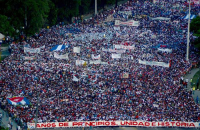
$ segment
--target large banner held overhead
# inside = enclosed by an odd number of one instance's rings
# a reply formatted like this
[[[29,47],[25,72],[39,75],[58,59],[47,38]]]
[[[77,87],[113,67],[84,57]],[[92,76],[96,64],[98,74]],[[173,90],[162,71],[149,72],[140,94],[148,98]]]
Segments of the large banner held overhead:
[[[115,25],[119,26],[120,25],[134,26],[139,26],[139,21],[130,20],[125,22],[123,22],[119,20],[115,20]]]
[[[114,53],[121,53],[119,54],[124,53],[126,52],[126,50],[122,49],[124,50],[120,49],[122,50],[109,49],[102,48],[102,51]]]
[[[168,67],[168,69],[170,65],[171,64],[162,62],[150,61],[143,61],[139,59],[139,63],[141,64],[153,66],[153,65],[157,66]]]
[[[80,53],[80,47],[74,47],[73,50],[74,53]]]
[[[87,65],[87,62],[83,60],[76,60],[76,65],[83,65],[85,62]]]
[[[37,123],[37,128],[54,128],[63,127],[67,128],[74,127],[91,127],[89,126],[96,127],[103,126],[107,127],[116,126],[126,127],[130,126],[134,127],[164,127],[169,128],[167,127],[186,128],[200,128],[199,122],[187,122],[169,121],[158,122],[140,121],[78,121],[74,122],[53,122],[41,123]],[[35,123],[27,123],[28,128],[30,129],[34,129],[35,127]]]
[[[98,60],[100,59],[100,54],[95,56],[93,53],[91,56],[93,58],[91,59]]]
[[[164,48],[158,48],[158,51],[171,53],[172,51],[172,49]]]
[[[114,45],[114,48],[119,49],[121,49],[132,50],[136,47],[134,45],[130,46],[120,45]]]
[[[26,57],[25,55],[24,60],[35,60],[37,58],[33,57]]]
[[[121,58],[121,54],[112,54],[112,58],[114,59],[117,58],[115,59]]]
[[[30,48],[24,47],[24,53],[40,53],[41,48]]]
[[[55,51],[54,53],[54,57],[58,59],[68,59],[68,53],[67,53],[63,55],[58,55]]]

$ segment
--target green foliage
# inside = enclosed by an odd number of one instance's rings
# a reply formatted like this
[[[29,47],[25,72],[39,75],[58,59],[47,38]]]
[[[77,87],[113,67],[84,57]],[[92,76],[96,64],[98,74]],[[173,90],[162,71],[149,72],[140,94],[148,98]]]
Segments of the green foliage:
[[[32,35],[37,32],[38,32],[40,28],[46,27],[47,25],[52,26],[59,22],[70,21],[72,17],[76,17],[90,12],[94,12],[94,0],[0,0],[0,32],[4,34],[5,35],[16,36],[14,37],[19,36],[19,34],[23,33],[28,36]],[[105,5],[116,4],[118,0],[97,0],[98,2],[98,9],[99,9],[103,8],[104,10]]]
[[[49,1],[49,5],[50,9],[48,19],[48,24],[51,26],[55,25],[57,22],[57,18],[58,14],[57,16],[58,12],[58,8],[56,8],[54,3],[51,1]]]
[[[0,126],[0,130],[8,130],[8,128],[3,128],[5,127]]]
[[[193,33],[197,36],[200,36],[200,16],[197,16],[196,18],[191,21],[190,28],[192,32],[195,32]]]
[[[198,37],[193,43],[197,49],[198,48],[200,51],[200,16],[197,16],[196,18],[191,21],[190,28],[193,33],[194,33],[194,35]]]
[[[49,0],[24,0],[26,1],[18,0],[1,0],[0,3],[0,13],[3,15],[7,16],[8,20],[9,18],[10,26],[11,26],[16,30],[22,31],[29,35],[31,35],[38,31],[39,29],[39,28],[43,27],[43,25],[45,22],[47,18],[49,10],[48,1]],[[23,30],[23,26],[24,28],[26,30]]]
[[[88,13],[90,9],[91,1],[92,0],[81,0],[81,4],[79,10],[79,11],[81,15],[84,14]]]
[[[10,36],[14,35],[14,30],[10,24],[9,20],[8,20],[7,16],[3,15],[0,14],[0,32],[4,34],[5,35],[10,35]]]
[[[111,5],[109,4],[115,4],[115,1],[117,0],[107,0],[106,3],[107,4]]]

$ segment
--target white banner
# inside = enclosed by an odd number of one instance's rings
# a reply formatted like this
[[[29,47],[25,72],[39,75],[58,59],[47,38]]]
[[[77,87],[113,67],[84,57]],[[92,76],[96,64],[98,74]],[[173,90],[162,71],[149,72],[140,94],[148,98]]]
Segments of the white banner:
[[[168,67],[169,69],[169,63],[160,62],[150,61],[143,61],[139,59],[139,63],[142,64],[153,66],[153,65],[157,66]]]
[[[43,49],[45,48],[45,45],[44,45],[39,48]]]
[[[132,50],[136,47],[134,45],[130,46],[120,45],[114,45],[114,48],[119,49],[124,49],[128,50],[132,49]]]
[[[127,51],[125,50],[120,50],[110,49],[106,49],[102,48],[102,51],[110,52],[115,53],[121,53],[119,54],[124,53]]]
[[[80,53],[80,47],[74,47],[73,50],[74,53]]]
[[[91,57],[93,57],[91,58],[96,60],[100,59],[100,54],[96,56],[95,57],[92,53]]]
[[[130,20],[125,22],[121,22],[120,20],[115,20],[115,25],[118,25],[116,26],[121,25],[134,26],[139,26],[139,21]]]
[[[89,63],[92,64],[96,64],[107,65],[109,63],[107,62],[103,62],[100,60],[90,60]]]
[[[29,53],[27,52],[32,53],[40,53],[41,48],[30,48],[24,47],[24,53]]]
[[[120,30],[120,27],[118,26],[114,26],[114,30]]]
[[[90,127],[90,126],[94,127],[105,126],[105,127],[112,126],[119,126],[124,127],[129,126],[150,127],[173,127],[190,128],[200,128],[200,122],[187,122],[169,121],[158,122],[140,121],[77,121],[75,122],[51,122],[41,123],[37,123],[37,128],[54,128],[63,127],[67,128],[74,127]],[[28,128],[30,129],[34,129],[35,127],[35,123],[27,123]]]
[[[37,58],[33,57],[24,57],[24,60],[35,60]]]
[[[83,60],[76,60],[76,65],[83,65],[85,62],[87,65],[87,62]]]
[[[112,58],[114,59],[115,58],[121,58],[121,54],[112,54]]]
[[[54,53],[54,57],[58,59],[68,59],[68,53],[67,53],[63,55],[58,55],[55,51]]]
[[[90,64],[101,64],[101,60],[92,60],[94,61],[90,60]]]
[[[73,75],[73,79],[72,80],[76,82],[80,81],[79,80],[75,75]]]
[[[158,48],[158,52],[159,51],[171,53],[172,51],[172,49],[167,49],[169,48],[163,49],[165,48]]]

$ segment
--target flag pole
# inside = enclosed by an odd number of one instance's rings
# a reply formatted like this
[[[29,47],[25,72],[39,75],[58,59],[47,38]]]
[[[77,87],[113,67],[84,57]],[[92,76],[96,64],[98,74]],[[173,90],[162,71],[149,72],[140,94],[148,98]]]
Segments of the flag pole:
[[[187,48],[186,61],[189,61],[189,49],[190,35],[190,11],[191,9],[190,0],[189,1],[189,8],[188,21],[188,30],[187,43]]]

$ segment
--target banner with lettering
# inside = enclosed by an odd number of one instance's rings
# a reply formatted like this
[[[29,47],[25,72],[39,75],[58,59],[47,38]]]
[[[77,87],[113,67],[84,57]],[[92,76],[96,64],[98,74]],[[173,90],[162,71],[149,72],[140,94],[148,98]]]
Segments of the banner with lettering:
[[[30,48],[24,47],[24,53],[40,53],[41,48]]]
[[[115,25],[118,25],[116,26],[121,25],[134,26],[139,26],[139,21],[130,20],[125,22],[123,22],[119,20],[115,20]]]
[[[83,65],[85,62],[87,65],[87,62],[83,60],[76,60],[76,65]]]
[[[110,49],[108,49],[102,48],[102,51],[114,53],[121,53],[119,54],[124,53],[126,52],[126,50],[122,49],[124,50],[120,49],[122,50]]]
[[[68,59],[68,53],[67,53],[63,55],[58,55],[55,51],[54,53],[54,57],[58,59]]]
[[[157,122],[139,121],[79,121],[77,122],[53,122],[41,123],[37,123],[37,128],[54,128],[63,127],[67,128],[74,127],[87,127],[94,126],[92,127],[107,126],[105,127],[112,126],[119,126],[123,127],[130,126],[135,127],[133,126],[148,127],[174,127],[191,128],[200,128],[199,122],[183,122],[173,121]],[[28,128],[30,129],[34,129],[35,127],[35,123],[27,123]]]
[[[73,50],[74,53],[80,53],[80,47],[74,47]]]
[[[117,58],[115,59],[121,58],[121,54],[112,54],[112,58],[114,59]]]
[[[143,61],[139,59],[139,63],[141,64],[153,66],[153,65],[157,66],[168,67],[169,69],[169,63],[160,62],[152,61]]]
[[[90,59],[89,64],[108,64],[108,62],[103,62],[100,60],[91,60]]]
[[[131,50],[132,48],[132,50],[136,47],[134,45],[130,46],[122,45],[114,45],[114,48],[118,49],[122,49]]]
[[[171,53],[172,51],[172,49],[164,48],[158,48],[158,51]]]
[[[25,60],[35,60],[37,58],[33,57],[29,57],[25,56],[24,59]]]

